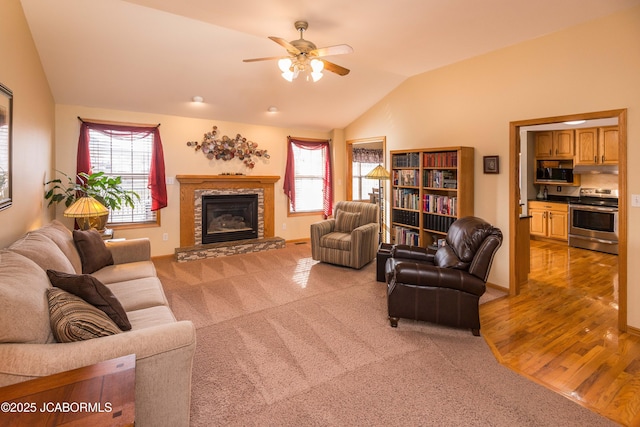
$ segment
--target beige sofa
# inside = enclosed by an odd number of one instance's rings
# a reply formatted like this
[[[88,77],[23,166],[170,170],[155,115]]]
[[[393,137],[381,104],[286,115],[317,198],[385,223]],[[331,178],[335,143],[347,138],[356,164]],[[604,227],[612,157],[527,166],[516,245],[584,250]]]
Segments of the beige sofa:
[[[46,273],[48,269],[74,274],[82,274],[82,264],[71,233],[61,222],[54,221],[44,227],[28,233],[6,249],[0,250],[0,387],[89,365],[105,360],[131,354],[136,354],[135,404],[136,426],[187,426],[189,422],[192,363],[195,349],[195,328],[190,321],[177,321],[169,308],[161,283],[150,260],[150,244],[147,238],[106,242],[115,263],[91,274],[110,289],[123,307],[132,326],[131,330],[113,335],[70,343],[57,343],[51,331],[47,291],[51,285]]]

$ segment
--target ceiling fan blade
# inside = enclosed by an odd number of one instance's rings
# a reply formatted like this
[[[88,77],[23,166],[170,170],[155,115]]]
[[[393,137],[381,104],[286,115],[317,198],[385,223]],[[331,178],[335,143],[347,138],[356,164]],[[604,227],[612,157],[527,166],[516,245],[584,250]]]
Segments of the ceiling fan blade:
[[[301,53],[301,51],[289,42],[281,38],[273,36],[271,36],[267,37],[282,46],[290,53],[297,55]]]
[[[348,54],[353,53],[353,49],[350,45],[342,44],[341,45],[337,45],[321,48],[315,49],[309,52],[309,55],[312,56],[321,57],[335,55]]]
[[[339,75],[342,76],[349,74],[350,70],[338,65],[323,59],[318,59],[321,60],[324,64],[324,69],[328,71],[330,71]]]
[[[260,58],[244,59],[243,62],[253,62],[269,60],[277,60],[283,58],[282,56],[277,56],[279,57],[264,57]]]

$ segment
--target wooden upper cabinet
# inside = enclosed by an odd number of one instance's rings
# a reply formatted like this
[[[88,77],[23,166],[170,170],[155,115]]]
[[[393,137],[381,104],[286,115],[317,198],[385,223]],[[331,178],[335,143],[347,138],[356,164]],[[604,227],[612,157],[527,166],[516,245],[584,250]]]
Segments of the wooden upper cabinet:
[[[573,158],[574,152],[574,130],[556,130],[554,131],[544,131],[536,132],[535,139],[535,156],[539,158],[558,159]]]
[[[570,158],[574,156],[574,130],[559,130],[557,131],[553,131],[554,151],[554,155],[559,158]]]
[[[619,142],[618,144],[619,133],[618,126],[612,126],[608,127],[603,127],[599,128],[599,132],[600,160],[602,164],[617,164],[619,160]]]
[[[553,150],[553,131],[541,131],[535,133],[535,156],[539,158],[544,157],[551,157]]]
[[[618,126],[609,126],[607,127],[578,129],[576,132],[576,146],[575,165],[589,165],[618,164],[618,141],[619,133]]]

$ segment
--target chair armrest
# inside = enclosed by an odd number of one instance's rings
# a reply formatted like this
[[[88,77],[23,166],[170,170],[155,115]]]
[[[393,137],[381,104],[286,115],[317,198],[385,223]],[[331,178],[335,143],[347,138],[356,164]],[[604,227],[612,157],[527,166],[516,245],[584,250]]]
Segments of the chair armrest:
[[[148,238],[139,238],[135,239],[119,240],[106,241],[105,243],[107,247],[111,252],[115,264],[121,264],[140,261],[147,261],[151,259],[151,253],[150,242]]]
[[[318,222],[312,223],[310,227],[311,233],[311,240],[314,241],[314,235],[318,239],[324,235],[334,231],[335,227],[335,219],[331,217],[330,219],[324,220]]]
[[[424,263],[402,260],[395,264],[391,280],[397,283],[428,287],[453,289],[481,296],[486,290],[485,282],[463,270],[451,268],[444,268]]]
[[[310,224],[310,240],[312,252],[312,258],[315,260],[321,260],[320,255],[321,251],[320,246],[320,241],[323,236],[333,231],[335,227],[335,218],[329,219]]]
[[[396,245],[392,248],[391,255],[394,258],[400,258],[410,260],[421,261],[430,263],[434,262],[434,253],[428,253],[427,249],[418,246],[400,245]]]

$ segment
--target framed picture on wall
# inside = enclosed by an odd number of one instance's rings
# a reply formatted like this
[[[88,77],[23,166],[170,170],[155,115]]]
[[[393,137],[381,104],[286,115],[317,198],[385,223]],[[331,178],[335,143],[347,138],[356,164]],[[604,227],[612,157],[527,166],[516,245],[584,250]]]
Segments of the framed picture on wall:
[[[495,155],[496,156],[484,156],[483,159],[484,173],[487,174],[498,174],[499,172],[499,156]]]
[[[0,83],[0,210],[10,207],[12,203],[11,145],[12,143],[12,113],[13,95],[11,90]]]

